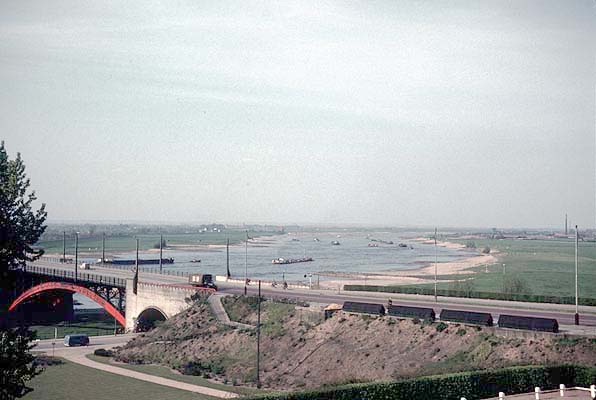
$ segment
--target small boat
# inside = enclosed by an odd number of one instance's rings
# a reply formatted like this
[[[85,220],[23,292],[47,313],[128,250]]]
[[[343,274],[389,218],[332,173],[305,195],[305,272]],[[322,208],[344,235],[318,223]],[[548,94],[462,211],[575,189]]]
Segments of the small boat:
[[[199,259],[193,259],[189,261],[192,263],[199,263],[202,261]]]
[[[295,259],[286,259],[279,257],[281,258],[274,259],[272,260],[272,264],[290,264],[314,261],[312,257],[306,257]]]
[[[321,240],[315,237],[313,240],[316,242],[319,242]]]
[[[335,240],[330,243],[333,245],[340,245],[340,242],[336,240]]]
[[[403,243],[399,243],[398,247],[399,246],[401,248],[405,248],[409,247],[407,245]]]
[[[376,243],[370,243],[369,242],[368,247],[378,247],[380,246]]]

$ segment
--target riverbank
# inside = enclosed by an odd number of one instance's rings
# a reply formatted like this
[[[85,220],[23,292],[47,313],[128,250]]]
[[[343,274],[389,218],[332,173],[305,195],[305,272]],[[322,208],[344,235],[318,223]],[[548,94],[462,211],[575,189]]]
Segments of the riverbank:
[[[378,285],[398,285],[421,284],[434,282],[435,267],[434,263],[429,263],[418,268],[405,270],[386,272],[351,273],[324,272],[319,275],[330,277],[337,277],[338,279],[325,280],[320,282],[320,288],[336,289],[345,285],[359,285],[363,284]],[[437,274],[442,276],[449,275],[453,275],[453,279],[442,279],[442,282],[449,282],[457,280],[458,275],[464,273],[467,275],[476,273],[473,268],[481,266],[495,264],[498,258],[492,254],[483,254],[479,253],[456,261],[440,262],[436,265]],[[443,247],[455,250],[465,249],[464,245],[457,243],[442,241],[437,241],[437,246]],[[415,241],[425,245],[434,245],[434,240],[429,240],[425,238],[416,238]]]
[[[167,257],[169,252],[218,252],[226,248],[226,237],[210,238],[196,240],[195,238],[189,239],[184,234],[166,236],[167,244],[163,249],[164,257]],[[105,252],[106,258],[122,257],[124,255],[130,255],[134,256],[135,252],[134,243],[133,239],[127,240],[122,238],[114,239],[106,240],[106,248]],[[80,239],[78,253],[80,259],[87,258],[102,258],[102,253],[101,242],[93,238]],[[249,238],[249,247],[267,247],[276,241],[272,238],[284,235],[278,232],[272,232]],[[145,254],[159,254],[159,238],[156,245],[147,246],[148,240],[141,244],[140,251]],[[230,247],[244,247],[246,241],[243,236],[238,236],[237,232],[234,231],[235,237],[230,237]],[[44,256],[59,258],[63,256],[61,249],[57,251],[55,247],[51,247],[45,252]],[[71,246],[67,248],[67,257],[74,258],[73,254],[74,250]]]

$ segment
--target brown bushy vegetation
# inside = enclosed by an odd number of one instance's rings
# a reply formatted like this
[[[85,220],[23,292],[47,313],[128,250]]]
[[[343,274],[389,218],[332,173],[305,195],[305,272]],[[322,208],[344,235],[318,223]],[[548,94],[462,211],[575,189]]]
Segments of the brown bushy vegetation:
[[[518,365],[575,363],[590,366],[596,364],[596,341],[592,339],[569,339],[545,335],[538,338],[504,338],[495,336],[492,328],[471,327],[454,324],[443,325],[381,317],[340,313],[325,321],[307,317],[309,313],[288,304],[265,302],[263,308],[261,379],[265,387],[281,389],[313,387],[351,382],[359,382],[383,379],[387,380],[431,374]],[[198,301],[188,310],[165,322],[152,331],[137,338],[116,352],[116,358],[121,361],[136,363],[152,363],[166,365],[185,373],[196,374],[233,384],[253,384],[256,373],[256,332],[250,329],[236,329],[217,323],[205,301]],[[249,323],[255,320],[253,308],[237,298],[227,300],[226,308],[235,307],[240,319]]]

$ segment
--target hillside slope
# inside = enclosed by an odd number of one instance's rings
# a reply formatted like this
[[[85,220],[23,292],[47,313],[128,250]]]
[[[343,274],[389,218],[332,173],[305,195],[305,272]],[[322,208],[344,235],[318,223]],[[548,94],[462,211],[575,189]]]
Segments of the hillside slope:
[[[268,302],[263,304],[263,324],[261,346],[261,377],[264,387],[279,389],[300,388],[359,381],[395,379],[419,375],[515,365],[573,362],[588,365],[596,365],[596,341],[592,339],[565,339],[554,337],[534,339],[511,339],[494,336],[493,329],[455,325],[427,324],[411,320],[340,313],[325,321],[315,322],[304,313],[287,304]],[[125,362],[166,364],[184,373],[198,374],[231,384],[253,384],[256,372],[256,335],[254,330],[233,329],[215,322],[206,301],[202,300],[195,303],[190,309],[167,321],[152,331],[133,340],[117,352],[117,359]],[[246,321],[255,320],[254,310],[243,303],[251,300],[235,299],[238,314]]]

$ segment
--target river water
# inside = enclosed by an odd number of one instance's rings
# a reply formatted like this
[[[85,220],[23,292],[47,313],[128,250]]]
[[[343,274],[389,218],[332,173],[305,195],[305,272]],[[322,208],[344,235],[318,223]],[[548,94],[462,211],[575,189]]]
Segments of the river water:
[[[244,278],[246,270],[250,279],[282,280],[284,275],[287,281],[305,281],[305,274],[321,274],[320,279],[332,279],[324,273],[333,274],[367,272],[382,272],[417,268],[434,261],[434,246],[413,240],[415,236],[397,232],[343,231],[328,232],[313,231],[250,239],[247,250],[244,244],[230,246],[230,269],[233,277]],[[226,252],[225,248],[207,248],[195,251],[171,250],[164,251],[164,257],[173,257],[176,263],[164,265],[165,269],[222,275],[226,274]],[[452,261],[468,257],[475,253],[462,249],[452,249],[438,246],[437,253],[439,262]],[[298,258],[306,256],[314,258],[312,262],[281,265],[272,264],[272,258]],[[155,252],[140,253],[140,258],[158,258]],[[394,241],[393,245],[370,241],[371,239]],[[131,253],[114,255],[118,258],[131,258]],[[369,247],[368,243],[376,243],[379,247]],[[407,244],[408,248],[398,247],[399,243]],[[200,259],[201,263],[191,263],[192,259]],[[331,241],[338,241],[341,245],[332,245]]]
[[[319,280],[337,279],[333,274],[368,273],[415,269],[434,262],[435,254],[434,246],[413,240],[421,234],[403,232],[381,231],[336,230],[293,233],[252,239],[246,248],[244,243],[230,246],[230,270],[233,277],[243,279],[246,272],[251,280],[275,280],[282,283],[284,276],[287,281],[308,283],[308,274],[313,274],[312,281]],[[164,269],[221,275],[226,275],[226,248],[204,248],[195,251],[173,250],[164,250],[164,257],[173,257],[175,264],[163,264]],[[437,246],[437,258],[439,262],[455,261],[478,254],[465,249],[454,249]],[[274,258],[298,258],[307,256],[314,258],[312,262],[281,265],[271,263]],[[81,296],[75,296],[76,300],[82,303],[80,308],[93,308],[98,306],[91,301]],[[154,259],[159,257],[157,252],[140,252],[140,258]],[[135,255],[130,252],[112,254],[116,258],[131,259]],[[370,239],[393,241],[395,244],[386,244]],[[376,243],[379,247],[369,247],[368,243]],[[201,263],[191,263],[192,259],[200,259]],[[341,245],[332,245],[331,241],[338,241]],[[405,243],[407,247],[399,247],[398,243]],[[92,258],[84,261],[94,261]]]

